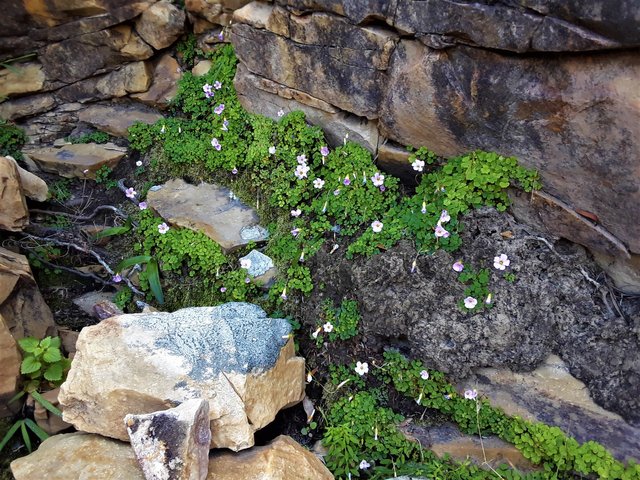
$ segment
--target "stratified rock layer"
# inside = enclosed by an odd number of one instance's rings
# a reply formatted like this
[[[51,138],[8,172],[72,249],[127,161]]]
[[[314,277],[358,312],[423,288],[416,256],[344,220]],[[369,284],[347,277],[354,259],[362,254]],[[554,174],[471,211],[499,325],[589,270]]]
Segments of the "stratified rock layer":
[[[183,309],[173,313],[154,313],[117,316],[82,330],[76,346],[77,350],[67,380],[61,387],[60,401],[63,406],[64,419],[83,431],[92,432],[124,440],[129,439],[123,421],[126,414],[143,414],[167,409],[190,398],[203,398],[209,401],[212,437],[211,446],[239,450],[253,446],[253,433],[271,422],[280,409],[301,401],[304,394],[304,359],[294,356],[294,345],[289,336],[291,328],[287,320],[267,318],[265,312],[257,306],[244,303],[230,303],[216,307]]]

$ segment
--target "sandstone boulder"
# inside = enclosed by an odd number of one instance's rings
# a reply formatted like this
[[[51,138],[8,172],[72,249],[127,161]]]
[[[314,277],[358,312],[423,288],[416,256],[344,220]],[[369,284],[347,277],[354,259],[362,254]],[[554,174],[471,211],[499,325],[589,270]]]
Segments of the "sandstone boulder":
[[[17,344],[7,326],[1,314],[0,316],[0,365],[2,365],[2,369],[0,369],[0,418],[13,414],[12,406],[7,403],[17,392],[18,381],[20,377],[21,356]],[[13,411],[19,405],[14,405]]]
[[[123,420],[126,414],[141,414],[168,409],[190,398],[203,398],[209,401],[212,437],[211,446],[239,450],[253,446],[253,433],[271,422],[280,409],[298,403],[304,395],[304,359],[294,356],[294,345],[289,336],[291,328],[287,320],[267,318],[265,312],[255,305],[243,303],[230,303],[216,307],[183,309],[173,313],[154,313],[117,316],[82,330],[77,343],[77,351],[66,381],[61,388],[60,401],[63,406],[64,419],[79,429],[124,440],[128,438]]]
[[[24,192],[25,196],[42,203],[48,199],[48,187],[45,181],[36,175],[26,170],[19,166],[13,157],[7,156],[6,158],[16,165],[20,179],[20,183]]]
[[[136,22],[136,30],[145,41],[158,51],[169,46],[175,42],[184,31],[185,13],[168,1],[161,0],[145,10]]]
[[[152,188],[147,194],[147,204],[169,223],[202,232],[220,245],[225,252],[229,252],[249,243],[264,241],[267,237],[267,231],[258,225],[259,219],[255,211],[235,198],[230,190],[216,185],[203,183],[197,186],[191,185],[180,179],[175,179],[168,182],[159,188]]]
[[[0,118],[7,120],[13,120],[42,113],[50,110],[54,108],[56,104],[56,100],[53,94],[49,93],[33,95],[8,100],[0,103]]]
[[[27,336],[31,336],[41,339],[49,335],[55,336],[56,329],[52,314],[45,302],[36,284],[26,257],[0,247],[0,313],[11,333],[16,340]]]
[[[45,76],[42,70],[42,65],[35,63],[28,63],[20,65],[13,65],[10,69],[6,68],[0,69],[0,98],[7,97],[13,95],[40,91],[44,84]]]
[[[146,92],[130,94],[131,97],[141,102],[157,108],[166,109],[177,93],[178,87],[177,85],[182,73],[178,63],[169,53],[163,55],[154,63],[152,81],[149,88]]]
[[[281,435],[265,446],[257,447],[238,453],[227,453],[217,452],[212,454],[209,467],[209,478],[219,480],[247,480],[255,478],[274,480],[310,479],[317,480],[333,480],[334,477],[320,459],[300,445],[288,436]]]
[[[53,148],[49,147],[30,149],[27,153],[43,171],[57,174],[67,178],[95,178],[96,171],[105,165],[113,170],[125,153],[119,150],[111,150],[102,145],[91,143],[87,144],[80,144],[66,145],[61,148]]]
[[[146,480],[136,460],[130,444],[117,441],[97,435],[75,432],[75,433],[55,435],[45,440],[36,451],[28,455],[17,459],[11,463],[11,470],[16,480],[31,480],[37,478],[45,478],[49,480],[93,479],[126,480]]]
[[[14,160],[4,157],[0,157],[0,229],[12,231],[21,231],[29,222],[29,215],[17,165]]]
[[[185,480],[205,480],[207,476],[211,435],[209,423],[209,408],[207,400],[194,399],[186,401],[177,407],[168,410],[141,415],[125,415],[125,423],[135,454],[147,480],[162,480],[166,479]]]
[[[99,130],[106,132],[117,137],[128,137],[128,128],[137,122],[148,124],[152,124],[164,117],[161,114],[147,107],[136,104],[122,104],[111,103],[107,104],[92,104],[78,112],[78,119],[93,126]]]

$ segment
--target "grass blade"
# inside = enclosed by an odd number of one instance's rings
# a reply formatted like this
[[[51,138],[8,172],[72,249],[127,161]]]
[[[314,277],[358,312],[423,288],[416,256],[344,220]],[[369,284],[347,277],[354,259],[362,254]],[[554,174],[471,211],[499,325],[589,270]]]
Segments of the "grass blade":
[[[33,452],[32,451],[32,446],[28,431],[24,420],[22,420],[21,423],[20,427],[22,435],[22,437],[29,453]]]
[[[146,272],[151,290],[159,304],[163,304],[164,300],[159,274],[159,269],[157,261],[154,257],[148,263]]]
[[[62,417],[62,412],[50,402],[43,397],[39,392],[35,391],[31,392],[31,394],[34,399],[39,403],[47,410],[57,416]]]
[[[141,255],[139,256],[135,256],[124,260],[116,267],[115,271],[120,272],[125,269],[133,266],[137,264],[141,264],[148,263],[153,257],[145,255]]]
[[[43,441],[49,438],[49,434],[45,431],[32,420],[28,418],[27,417],[24,421],[29,428],[38,436],[41,441]]]
[[[0,452],[8,442],[13,436],[20,427],[23,422],[23,420],[19,420],[14,423],[14,424],[7,432],[0,443]]]

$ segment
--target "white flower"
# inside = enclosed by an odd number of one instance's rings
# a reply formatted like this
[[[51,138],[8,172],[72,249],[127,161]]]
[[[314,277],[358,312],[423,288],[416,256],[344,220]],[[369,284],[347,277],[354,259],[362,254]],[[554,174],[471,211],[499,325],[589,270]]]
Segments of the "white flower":
[[[380,174],[381,173],[377,172],[371,177],[371,180],[374,186],[379,187],[383,185],[384,183],[385,176]]]
[[[275,146],[271,146],[271,148],[270,146],[268,150],[270,155],[271,153],[272,155],[276,153],[276,148]]]
[[[369,370],[367,362],[362,362],[358,361],[355,368],[355,372],[362,376],[367,373],[368,373]]]
[[[162,127],[160,131],[161,134],[164,134],[166,130],[165,125],[162,125]]]
[[[251,260],[247,258],[242,258],[244,259],[240,259],[240,265],[242,269],[248,269],[250,268],[252,264]]]
[[[449,232],[445,229],[439,224],[438,224],[435,229],[435,236],[438,237],[448,238],[450,236],[450,232]]]
[[[161,224],[157,226],[159,227],[157,227],[160,234],[164,234],[169,231],[169,226],[164,222]]]
[[[324,186],[325,182],[325,181],[319,178],[316,178],[313,183],[315,189],[320,189]]]
[[[469,297],[471,296],[464,298],[464,305],[467,309],[471,309],[475,308],[478,302],[476,301],[478,300],[473,297]]]
[[[301,164],[296,167],[295,173],[294,171],[295,176],[299,179],[307,178],[307,174],[310,169],[306,164]]]
[[[374,233],[378,233],[382,230],[383,226],[383,223],[377,220],[373,222],[372,221],[371,227]]]
[[[312,338],[316,339],[318,336],[318,335],[322,329],[322,327],[318,327],[312,334]]]
[[[420,373],[421,378],[424,380],[430,379],[429,378],[429,374],[427,370],[422,370]]]
[[[362,460],[359,465],[359,469],[364,470],[368,469],[371,465],[365,460]]]
[[[494,268],[495,268],[499,270],[505,270],[510,264],[510,260],[509,260],[507,255],[505,254],[501,254],[501,255],[494,257]]]
[[[471,400],[475,400],[476,399],[478,394],[477,393],[476,389],[468,389],[470,390],[465,390],[464,395],[465,399]]]
[[[489,293],[485,300],[485,304],[489,305],[490,303],[491,305],[492,299],[492,295],[493,294]]]
[[[425,164],[425,162],[421,160],[417,159],[411,164],[413,169],[419,172],[422,172],[424,168]]]
[[[302,165],[305,165],[307,161],[306,155],[304,154],[300,154],[302,155],[298,155],[297,158],[296,157],[298,163]]]
[[[323,326],[323,330],[328,333],[332,332],[334,327],[333,326],[330,322],[326,322]]]
[[[138,167],[141,167],[143,164],[144,163],[140,160],[139,159],[136,163],[137,168]]]
[[[442,210],[440,218],[438,222],[439,225],[443,223],[446,223],[450,221],[451,219],[450,215],[449,215],[447,210]]]
[[[292,217],[299,217],[301,214],[302,213],[301,209],[297,208],[299,209],[291,210],[291,212],[290,212]]]
[[[284,116],[285,112],[281,109],[277,112],[277,116],[280,117]]]

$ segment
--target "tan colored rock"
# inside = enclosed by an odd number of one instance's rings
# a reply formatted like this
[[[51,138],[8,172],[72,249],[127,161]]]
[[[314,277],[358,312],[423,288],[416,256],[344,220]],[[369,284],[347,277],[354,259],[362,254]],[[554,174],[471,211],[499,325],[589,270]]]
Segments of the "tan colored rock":
[[[0,316],[0,365],[3,365],[0,369],[0,418],[7,416],[12,415],[19,406],[18,401],[13,407],[7,403],[17,392],[18,382],[20,375],[21,356],[17,344],[7,326],[1,314]]]
[[[182,75],[178,62],[168,53],[162,56],[154,65],[152,81],[148,90],[142,93],[137,93],[129,96],[145,104],[163,109],[167,108],[177,93],[177,85]]]
[[[24,97],[11,99],[0,103],[0,118],[7,120],[13,120],[45,112],[50,110],[55,107],[56,101],[53,94],[47,93],[46,94],[32,95]]]
[[[304,359],[295,356],[293,342],[289,337],[291,327],[285,319],[267,319],[265,312],[257,306],[244,303],[229,303],[217,307],[184,309],[176,312],[124,315],[104,320],[97,325],[84,328],[79,336],[76,354],[66,381],[62,386],[59,398],[63,407],[64,419],[79,429],[125,440],[129,439],[122,419],[128,414],[143,414],[167,409],[190,398],[199,397],[208,400],[210,406],[211,446],[238,450],[252,447],[254,432],[272,421],[279,410],[300,402],[304,394]]]
[[[56,336],[56,329],[52,314],[45,302],[36,284],[26,257],[0,247],[0,315],[2,315],[7,326],[16,340],[27,336],[31,336],[41,339],[49,335]]]
[[[29,224],[29,215],[17,165],[14,160],[4,157],[0,157],[0,229],[12,231],[21,231],[25,226]]]
[[[581,442],[592,440],[601,443],[619,459],[637,458],[640,447],[640,427],[629,424],[618,415],[595,404],[586,385],[571,375],[566,364],[558,356],[550,355],[540,367],[529,373],[515,373],[505,369],[486,368],[478,369],[476,377],[469,379],[460,385],[461,389],[476,388],[479,394],[488,396],[492,405],[502,408],[508,415],[516,415],[531,421],[540,421],[550,425],[557,426]]]
[[[125,153],[119,151],[106,149],[104,146],[92,143],[88,144],[83,144],[67,145],[61,148],[52,148],[48,147],[29,150],[29,155],[43,171],[54,173],[67,178],[95,178],[95,172],[104,166],[114,169]]]
[[[594,260],[611,278],[618,289],[628,294],[635,295],[640,294],[640,255],[635,254],[631,254],[630,258],[610,256],[597,251],[593,251]]]
[[[201,61],[200,61],[192,68],[191,73],[195,76],[197,77],[202,76],[209,72],[213,63],[212,62],[211,60],[203,60]]]
[[[168,1],[162,0],[145,10],[136,22],[136,30],[144,40],[154,48],[158,50],[168,47],[176,41],[184,31],[185,13]]]
[[[120,104],[110,103],[105,105],[99,104],[95,104],[88,106],[79,112],[78,119],[93,126],[98,129],[117,137],[128,137],[128,130],[134,123],[139,122],[147,124],[152,124],[163,118],[161,114],[147,107],[141,106],[137,104]]]
[[[346,113],[323,101],[310,95],[263,78],[249,72],[241,63],[236,73],[234,82],[241,104],[250,111],[264,115],[274,119],[278,119],[278,111],[282,110],[286,112],[300,110],[304,112],[308,122],[315,125],[322,126],[328,141],[331,146],[341,145],[347,133],[349,139],[362,145],[374,154],[378,145],[379,137],[376,123],[367,119]]]
[[[163,480],[167,479],[184,480],[206,480],[208,471],[211,434],[209,423],[209,406],[207,401],[202,399],[189,399],[172,409],[141,415],[126,415],[124,421],[131,441],[131,445],[147,480]]]
[[[35,63],[20,64],[12,65],[11,69],[5,68],[0,68],[0,98],[18,94],[21,94],[39,91],[44,86],[45,76],[42,69],[42,65]]]
[[[30,395],[29,395],[26,402],[28,406],[34,408],[34,418],[37,424],[46,432],[50,435],[54,435],[73,426],[66,422],[62,418],[50,412]],[[42,393],[42,397],[56,407],[60,408],[58,398],[59,392],[59,388]]]
[[[152,69],[150,63],[141,61],[127,64],[121,68],[99,79],[95,86],[98,92],[107,97],[121,97],[131,93],[143,92],[147,91],[152,81]]]
[[[185,7],[188,13],[204,19],[213,24],[215,23],[215,19],[222,11],[222,5],[220,1],[200,0],[185,0]]]
[[[405,147],[400,146],[391,142],[385,141],[378,146],[378,153],[377,163],[383,170],[399,178],[404,182],[408,184],[413,184],[417,183],[418,178],[415,171],[408,160],[410,154]]]
[[[264,29],[267,25],[274,8],[273,4],[266,3],[259,1],[254,1],[239,9],[234,11],[233,16],[233,21],[236,23],[240,23],[250,25],[255,28]]]
[[[61,339],[62,349],[64,353],[65,351],[68,358],[72,358],[75,354],[76,350],[76,345],[79,334],[80,333],[65,327],[58,327],[58,335]]]
[[[237,453],[214,452],[211,457],[209,467],[209,478],[219,480],[245,480],[254,479],[285,480],[302,479],[325,480],[333,480],[334,477],[320,459],[300,445],[288,436],[281,435],[265,446],[257,447]]]
[[[44,441],[35,452],[11,462],[11,471],[17,480],[32,480],[38,478],[50,480],[91,479],[118,480],[146,480],[128,443],[120,442],[97,435],[76,432],[68,434],[55,435]]]
[[[41,202],[47,201],[48,196],[48,187],[45,181],[36,175],[26,170],[19,166],[13,157],[7,156],[6,158],[15,163],[19,173],[20,181],[24,194],[31,199]]]
[[[266,230],[258,225],[259,219],[256,212],[251,208],[233,198],[230,190],[216,185],[203,183],[197,186],[189,184],[180,179],[175,179],[168,182],[159,188],[152,188],[147,194],[147,204],[169,223],[196,231],[200,231],[219,244],[225,252],[230,252],[251,242],[258,242],[266,240],[268,234]]]

